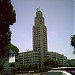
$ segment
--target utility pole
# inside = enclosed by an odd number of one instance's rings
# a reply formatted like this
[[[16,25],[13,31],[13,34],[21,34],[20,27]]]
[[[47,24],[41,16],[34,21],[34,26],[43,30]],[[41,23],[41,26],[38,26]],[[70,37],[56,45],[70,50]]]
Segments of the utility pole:
[[[38,75],[39,75],[39,62],[38,64]]]

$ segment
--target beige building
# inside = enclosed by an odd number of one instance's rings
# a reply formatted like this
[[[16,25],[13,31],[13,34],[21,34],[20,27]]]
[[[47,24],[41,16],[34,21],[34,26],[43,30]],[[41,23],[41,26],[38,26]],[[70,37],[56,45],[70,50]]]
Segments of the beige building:
[[[57,61],[59,66],[66,66],[67,64],[67,57],[62,54],[60,54],[56,52],[46,52],[45,55],[45,57],[48,57],[56,60]]]
[[[15,58],[19,60],[18,61],[19,65],[28,64],[34,65],[34,64],[38,65],[38,63],[41,67],[43,65],[43,61],[45,57],[48,57],[53,58],[59,62],[59,65],[61,65],[65,66],[66,65],[67,57],[58,53],[54,52],[48,52],[47,43],[47,28],[46,28],[44,19],[43,14],[40,10],[40,9],[37,8],[36,15],[34,19],[34,25],[32,31],[33,29],[33,49],[34,50],[25,52],[19,53],[18,59],[17,57]]]
[[[25,52],[19,53],[19,65],[25,65],[23,64],[30,65],[35,65],[36,63],[36,66],[39,62],[39,53],[35,51],[27,51],[29,52]]]
[[[35,23],[33,27],[33,51],[39,52],[40,56],[39,58],[42,58],[38,61],[41,62],[41,66],[42,64],[43,59],[44,61],[44,54],[47,50],[47,29],[46,28],[44,19],[43,14],[40,10],[40,9],[37,8],[36,15],[35,20],[34,18]]]
[[[41,64],[41,57],[40,59],[41,55],[41,54],[38,53],[40,52],[32,51],[27,51],[29,52],[25,52],[19,53],[19,65],[36,65]],[[56,60],[57,61],[59,66],[66,66],[67,64],[67,57],[62,54],[61,54],[54,52],[46,52],[44,55],[45,59],[47,56],[47,58],[51,58]],[[43,63],[43,60],[42,61]]]
[[[44,53],[47,51],[47,29],[46,28],[44,19],[43,14],[40,10],[40,9],[37,8],[36,16],[34,22],[35,20],[35,23],[33,27],[33,51],[36,51]]]

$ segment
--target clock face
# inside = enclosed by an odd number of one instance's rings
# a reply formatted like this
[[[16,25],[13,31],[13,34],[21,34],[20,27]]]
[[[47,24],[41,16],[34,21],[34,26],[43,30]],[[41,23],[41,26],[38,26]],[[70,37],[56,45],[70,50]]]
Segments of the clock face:
[[[37,22],[40,20],[36,19],[36,23]]]
[[[39,24],[44,24],[43,17],[36,17],[35,20],[36,23]]]

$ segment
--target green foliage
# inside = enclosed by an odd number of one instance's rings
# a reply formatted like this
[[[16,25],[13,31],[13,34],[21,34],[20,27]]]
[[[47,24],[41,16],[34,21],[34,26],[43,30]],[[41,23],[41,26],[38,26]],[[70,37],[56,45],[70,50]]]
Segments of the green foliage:
[[[33,69],[34,69],[32,65],[20,65],[17,69],[16,67],[16,72],[18,73],[22,72],[20,73],[27,73],[29,71],[33,71]]]
[[[11,67],[15,67],[15,63],[9,63],[10,68]]]
[[[71,46],[75,48],[75,35],[72,35],[71,38]]]
[[[0,61],[0,67],[1,67],[0,69],[1,71],[3,67],[2,67],[6,60],[7,60],[12,57],[16,54],[18,53],[19,49],[15,46],[11,44],[8,44],[5,48],[6,53],[5,54],[3,59],[1,60]]]
[[[75,35],[72,35],[71,38],[71,46],[74,47],[73,55],[74,53],[75,55]]]
[[[17,52],[15,48],[16,48],[16,47],[12,45],[10,47],[6,47],[9,46],[11,40],[11,36],[10,25],[14,25],[12,24],[16,22],[16,14],[14,9],[13,11],[13,7],[11,3],[11,0],[0,0],[0,66],[2,67],[4,63],[9,57],[10,55],[10,57],[15,55],[13,54],[16,52]],[[11,49],[6,49],[6,48],[10,48]],[[12,54],[10,53],[13,52]],[[15,50],[15,51],[14,52],[14,50]]]
[[[9,43],[5,48],[5,50],[9,50],[9,58],[14,56],[15,54],[19,52],[19,49],[15,46],[13,44]]]
[[[12,70],[11,68],[11,73],[15,74],[17,71],[16,67],[15,69],[14,67]]]
[[[0,24],[3,25],[1,24],[13,25],[14,22],[16,22],[16,14],[14,9],[13,11],[13,7],[11,3],[11,0],[0,0]]]
[[[0,75],[5,75],[1,73],[0,73]]]
[[[51,68],[50,66],[45,66],[40,68],[40,73],[45,72],[47,72],[52,69]]]
[[[51,67],[51,68],[59,66],[58,65],[58,64],[56,60],[49,58],[45,58],[43,62],[44,66],[47,67]]]

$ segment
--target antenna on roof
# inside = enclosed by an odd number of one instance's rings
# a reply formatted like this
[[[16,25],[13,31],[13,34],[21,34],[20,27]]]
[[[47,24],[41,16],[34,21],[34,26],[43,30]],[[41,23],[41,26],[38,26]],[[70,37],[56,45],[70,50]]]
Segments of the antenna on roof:
[[[37,10],[38,12],[38,7]]]

